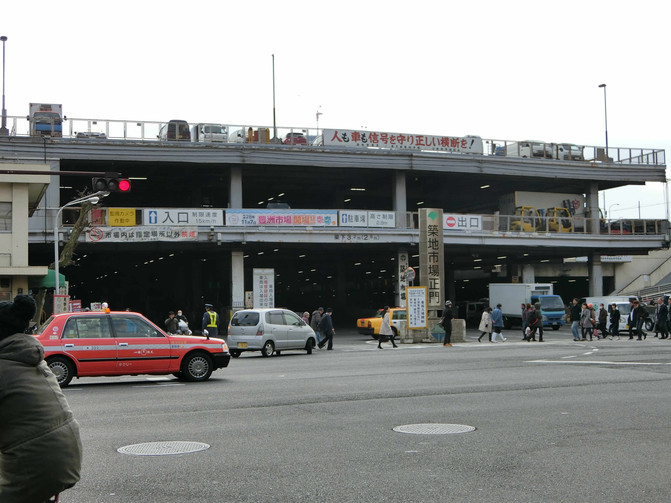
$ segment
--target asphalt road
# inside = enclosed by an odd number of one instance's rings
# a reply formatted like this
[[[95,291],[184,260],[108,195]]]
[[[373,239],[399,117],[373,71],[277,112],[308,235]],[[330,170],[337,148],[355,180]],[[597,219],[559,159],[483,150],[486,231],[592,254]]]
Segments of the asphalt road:
[[[125,377],[75,380],[65,393],[81,425],[85,454],[82,482],[62,495],[61,503],[122,502],[532,502],[666,502],[670,501],[671,437],[671,342],[649,337],[646,341],[614,340],[574,343],[567,328],[547,333],[545,343],[522,343],[517,331],[507,331],[508,343],[477,343],[475,331],[469,331],[468,341],[449,348],[430,344],[403,345],[398,349],[377,350],[374,340],[339,330],[333,351],[317,350],[310,356],[295,351],[264,359],[257,353],[244,354],[203,384],[182,383],[171,377]],[[201,442],[211,446],[199,452],[174,455],[138,456],[118,453],[116,449],[137,443],[178,441]],[[445,434],[396,433],[394,427],[419,424],[464,425],[476,428],[473,432]]]

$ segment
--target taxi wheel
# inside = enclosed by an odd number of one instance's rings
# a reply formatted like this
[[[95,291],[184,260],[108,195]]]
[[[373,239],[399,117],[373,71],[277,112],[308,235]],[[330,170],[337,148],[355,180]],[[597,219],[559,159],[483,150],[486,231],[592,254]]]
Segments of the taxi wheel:
[[[60,357],[55,357],[47,359],[47,363],[50,369],[56,377],[58,384],[62,387],[66,387],[71,381],[74,376],[74,366],[68,359]]]
[[[241,354],[242,353],[238,350],[231,349],[230,352],[229,350],[231,356],[234,358],[238,358]]]
[[[397,331],[396,327],[391,327],[394,337],[397,338],[398,336],[398,329]]]
[[[274,345],[272,341],[267,341],[264,345],[261,350],[261,353],[263,357],[269,357],[273,355],[274,349]]]
[[[193,382],[207,380],[211,376],[213,369],[213,365],[211,357],[204,353],[193,353],[185,357],[181,366],[181,373],[185,380]]]

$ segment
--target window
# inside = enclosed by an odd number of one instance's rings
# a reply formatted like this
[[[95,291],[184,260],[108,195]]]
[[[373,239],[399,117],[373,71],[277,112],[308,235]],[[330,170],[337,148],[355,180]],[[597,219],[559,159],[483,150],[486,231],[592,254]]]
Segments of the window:
[[[231,321],[231,326],[254,326],[258,325],[259,321],[259,313],[255,312],[236,312]]]
[[[300,318],[295,314],[291,312],[287,311],[286,311],[282,314],[284,314],[284,321],[286,325],[299,326],[303,325],[302,319]]]
[[[110,330],[109,323],[106,317],[99,317],[87,316],[85,317],[72,317],[66,322],[62,337],[63,339],[86,338],[112,338]]]
[[[163,337],[163,335],[150,325],[140,318],[116,316],[112,318],[112,322],[114,329],[117,338],[138,337]]]
[[[271,311],[266,313],[266,323],[272,324],[275,325],[283,325],[285,324],[283,315],[281,311]]]
[[[397,320],[405,320],[406,318],[406,310],[397,310],[393,312],[393,314],[392,319]]]
[[[0,202],[0,232],[12,232],[12,202]]]

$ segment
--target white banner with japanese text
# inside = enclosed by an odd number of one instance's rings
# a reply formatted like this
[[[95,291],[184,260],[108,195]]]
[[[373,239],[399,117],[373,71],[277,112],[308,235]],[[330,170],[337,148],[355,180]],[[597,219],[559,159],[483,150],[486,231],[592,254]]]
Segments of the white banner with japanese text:
[[[407,313],[408,329],[418,329],[427,328],[428,313],[427,310],[427,287],[422,286],[420,287],[407,287],[406,291],[407,303]]]
[[[157,227],[152,226],[150,227],[137,226],[135,227],[93,227],[88,229],[85,233],[86,243],[134,242],[175,241],[197,241],[198,231],[196,227],[169,227],[165,226]]]
[[[265,308],[274,308],[274,269],[270,268],[253,268],[253,307],[258,309]]]
[[[381,132],[363,130],[323,129],[324,145],[335,146],[369,147],[390,149],[409,149],[483,154],[482,139],[476,136],[457,137],[453,136],[443,136]]]
[[[283,210],[265,209],[226,209],[226,226],[277,226],[281,227],[300,226],[338,226],[338,210],[293,210],[289,209]]]

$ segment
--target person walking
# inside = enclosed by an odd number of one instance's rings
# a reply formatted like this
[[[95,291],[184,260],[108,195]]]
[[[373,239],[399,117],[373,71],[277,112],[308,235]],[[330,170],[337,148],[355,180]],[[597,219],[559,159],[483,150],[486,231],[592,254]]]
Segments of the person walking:
[[[491,318],[492,308],[488,307],[484,309],[478,329],[482,332],[478,339],[480,343],[482,338],[486,333],[490,342],[492,341],[492,323]]]
[[[582,336],[581,340],[586,342],[588,333],[589,333],[590,339],[592,338],[592,328],[593,330],[592,321],[592,314],[591,310],[587,304],[583,302],[582,306],[580,318],[580,324],[582,331]]]
[[[443,312],[443,316],[441,320],[440,325],[445,331],[445,336],[443,342],[443,347],[451,347],[452,321],[454,317],[452,306],[452,302],[448,299],[445,304],[445,308]]]
[[[202,333],[208,337],[218,337],[219,318],[218,314],[213,310],[213,304],[205,304],[206,311],[203,315],[202,322]]]
[[[174,311],[169,311],[168,317],[164,322],[166,329],[167,333],[172,334],[177,334],[179,331],[179,321],[176,317]]]
[[[634,301],[635,308],[636,314],[635,313],[636,323],[636,331],[638,335],[638,340],[647,339],[647,334],[644,329],[644,325],[645,321],[649,316],[649,314],[644,304],[643,304],[638,301]]]
[[[388,341],[389,339],[392,343],[394,349],[398,347],[395,343],[394,339],[395,335],[393,330],[391,326],[389,315],[389,306],[384,306],[382,320],[378,340],[378,344],[377,349],[383,349],[380,343]]]
[[[531,309],[528,318],[528,323],[529,333],[524,340],[531,341],[536,341],[535,336],[536,332],[542,324],[542,321],[539,316],[539,312],[536,305],[531,305]],[[542,332],[539,332],[539,339],[542,343]]]
[[[571,331],[573,336],[573,341],[578,341],[581,339],[580,334],[581,307],[577,298],[574,298],[571,305],[570,310]]]
[[[322,318],[320,322],[320,328],[324,337],[318,345],[319,348],[322,349],[324,345],[328,344],[327,350],[333,350],[333,337],[335,334],[332,318],[333,308],[327,308],[325,313]]]
[[[82,461],[82,447],[78,424],[56,379],[44,360],[44,349],[36,338],[25,333],[37,309],[34,300],[29,295],[17,295],[12,302],[6,301],[0,302],[0,499],[1,503],[42,503],[48,501],[56,501],[59,493],[73,486],[79,481]]]
[[[601,338],[604,339],[607,337],[608,333],[607,327],[608,319],[608,313],[603,303],[601,303],[597,317],[597,329],[601,331]]]
[[[522,340],[526,340],[526,329],[528,325],[528,318],[530,310],[529,309],[529,305],[524,303],[521,304],[522,336]]]
[[[656,312],[655,331],[655,337],[659,332],[659,339],[666,339],[668,336],[668,329],[667,325],[668,315],[668,307],[661,296],[657,302]]]
[[[496,343],[496,337],[499,335],[504,343],[507,339],[502,335],[503,323],[503,314],[501,308],[502,304],[498,303],[496,307],[491,314],[492,326],[493,330],[491,343]]]
[[[627,321],[627,325],[629,334],[629,340],[632,340],[634,335],[636,331],[636,325],[637,321],[636,316],[636,309],[638,306],[638,301],[631,298],[629,302],[630,306],[630,311],[628,315]]]
[[[619,326],[621,315],[616,303],[613,303],[611,307],[610,316],[610,335],[611,341],[616,335],[620,340],[619,330]]]
[[[324,311],[324,307],[320,307],[312,313],[310,325],[316,335],[317,339],[317,343],[321,343],[321,334],[320,323],[322,319]]]

